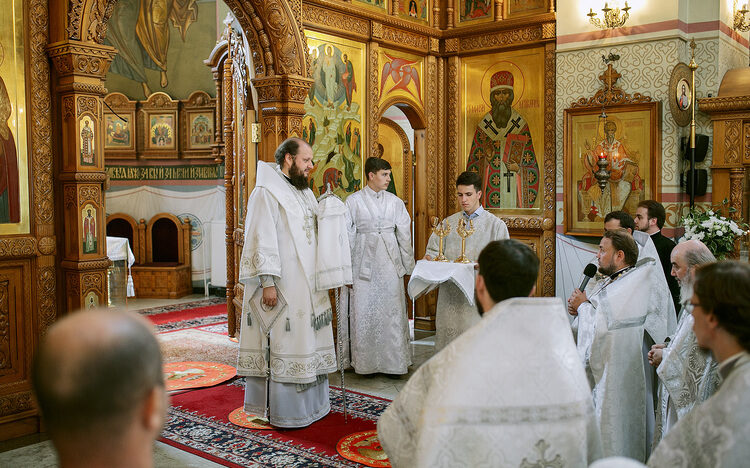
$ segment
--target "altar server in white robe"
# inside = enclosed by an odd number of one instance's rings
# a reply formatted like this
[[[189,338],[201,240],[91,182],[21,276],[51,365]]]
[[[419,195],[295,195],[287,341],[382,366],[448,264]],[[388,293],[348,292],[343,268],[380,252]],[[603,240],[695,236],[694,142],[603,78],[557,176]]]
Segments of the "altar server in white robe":
[[[391,177],[391,167],[387,160],[371,156],[365,163],[366,187],[347,197],[349,242],[352,248],[353,272],[353,285],[350,298],[351,362],[357,374],[385,373],[390,374],[406,374],[411,363],[409,344],[409,330],[403,277],[411,273],[415,265],[411,236],[411,219],[402,200],[387,190]]]
[[[461,256],[461,239],[456,230],[459,221],[462,217],[469,228],[469,220],[475,232],[465,240],[465,255],[472,261],[476,261],[481,250],[491,241],[510,238],[506,224],[498,217],[485,210],[480,203],[482,198],[482,179],[476,172],[466,171],[459,175],[456,181],[456,191],[461,210],[446,218],[445,222],[449,224],[451,231],[444,240],[444,254],[450,262]],[[475,306],[471,305],[458,287],[453,282],[445,282],[439,288],[436,315],[436,350],[440,350],[452,340],[478,322],[480,318]],[[435,234],[430,235],[424,259],[430,260],[438,256],[439,240]]]
[[[509,239],[489,243],[479,256],[479,273],[476,280],[477,307],[485,312],[479,323],[465,332],[418,369],[378,421],[378,437],[393,467],[455,467],[584,466],[601,456],[601,444],[594,415],[590,389],[573,341],[562,301],[558,298],[532,298],[540,261],[530,248],[518,241]]]
[[[245,287],[241,321],[238,374],[246,377],[244,411],[263,416],[268,402],[271,425],[287,428],[304,427],[325,416],[330,410],[327,374],[337,370],[331,323],[332,311],[327,291],[316,289],[317,203],[309,187],[307,176],[313,167],[311,147],[302,140],[291,137],[278,147],[275,154],[277,165],[258,162],[256,185],[248,200],[244,246],[240,261],[239,280]],[[270,334],[270,348],[266,340],[266,333]],[[267,374],[270,378],[267,389]]]
[[[659,444],[648,462],[648,466],[661,468],[678,467],[746,467],[750,462],[750,266],[741,262],[725,261],[702,266],[697,270],[693,296],[689,304],[694,320],[693,329],[699,346],[709,349],[719,364],[719,372],[723,380],[715,394],[681,418]]]
[[[687,312],[685,306],[692,297],[695,271],[701,265],[716,262],[715,258],[708,248],[698,240],[689,240],[676,245],[671,254],[672,274],[679,284],[682,307],[678,319],[677,331],[667,342],[653,345],[648,357],[651,365],[657,367],[659,385],[657,394],[656,423],[653,445],[654,448],[675,424],[698,404],[710,397],[715,391],[719,383],[718,366],[709,351],[699,347],[692,328],[694,322],[691,314]]]
[[[626,456],[644,462],[648,455],[653,435],[654,419],[654,391],[653,370],[645,358],[652,343],[661,342],[675,330],[676,320],[668,288],[664,288],[663,272],[657,261],[649,257],[640,260],[637,268],[638,248],[632,236],[623,230],[606,232],[600,243],[598,258],[600,271],[611,276],[599,283],[598,288],[590,297],[577,289],[570,298],[569,309],[578,315],[577,347],[593,389],[594,406],[602,435],[602,443],[605,456]]]

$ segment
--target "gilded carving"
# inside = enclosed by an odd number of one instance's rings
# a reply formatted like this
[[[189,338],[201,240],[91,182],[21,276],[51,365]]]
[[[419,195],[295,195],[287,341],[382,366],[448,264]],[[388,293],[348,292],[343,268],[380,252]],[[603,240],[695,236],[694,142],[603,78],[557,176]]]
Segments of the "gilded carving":
[[[54,266],[41,266],[38,271],[37,287],[38,297],[37,295],[40,330],[41,334],[53,323],[56,317],[55,289],[56,275],[56,270]]]
[[[458,57],[450,57],[448,60],[447,83],[447,154],[447,160],[449,168],[445,183],[450,187],[458,176],[459,144],[458,138],[459,82],[459,61]],[[449,203],[449,213],[458,209],[456,197],[450,197]]]
[[[10,341],[10,314],[8,296],[8,290],[9,280],[4,280],[0,282],[0,369],[8,369],[12,367]]]
[[[37,239],[34,237],[9,237],[0,239],[0,258],[4,259],[11,258],[17,258],[30,257],[35,255],[37,250]]]
[[[436,149],[434,131],[430,131],[426,142],[427,148],[426,161],[428,174],[438,174],[438,155]],[[427,184],[427,202],[428,214],[431,216],[438,215],[437,198],[437,189],[436,184]],[[437,85],[437,73],[435,60],[427,60],[426,67],[426,77],[427,89],[434,89],[430,87]],[[436,107],[434,103],[434,97],[432,93],[427,93],[425,114],[429,115],[436,111]]]
[[[742,158],[744,162],[750,162],[750,123],[744,123],[743,127],[744,139],[744,146]]]
[[[98,108],[99,100],[96,98],[88,96],[78,96],[77,101],[77,114],[80,115],[86,112],[89,112],[95,115],[98,115]]]
[[[512,45],[516,46],[519,44],[542,40],[543,38],[541,25],[536,25],[524,28],[508,31],[503,31],[491,33],[487,33],[461,38],[459,47],[461,52],[468,52],[480,50],[491,49]]]
[[[428,37],[426,36],[414,34],[403,30],[394,28],[387,26],[382,26],[381,40],[402,46],[406,46],[423,51],[428,51]],[[375,37],[374,32],[372,37]]]
[[[378,22],[372,22],[371,25],[372,37],[376,39],[382,39],[383,37],[383,24]]]
[[[376,118],[380,115],[378,99],[378,93],[370,91],[369,93],[369,112],[370,142],[370,155],[378,154],[378,149],[377,145],[379,135],[379,131]],[[377,90],[379,81],[378,72],[378,62],[379,48],[375,46],[370,48],[369,80],[370,78],[369,90]]]
[[[68,41],[70,42],[51,44],[48,48],[48,53],[56,69],[60,75],[65,76],[72,74],[78,74],[94,76],[102,79],[106,76],[109,66],[117,51],[112,47],[89,43],[77,42]]]
[[[272,43],[277,47],[278,52],[276,56],[278,65],[276,70],[277,74],[301,74],[301,67],[300,60],[305,58],[307,54],[298,55],[299,50],[296,46],[295,22],[288,14],[284,7],[284,2],[266,0],[265,2],[256,2],[265,9],[263,12],[268,25],[268,31],[273,39]],[[265,47],[264,41],[268,40],[265,36],[261,36],[261,44]]]
[[[66,275],[66,284],[69,296],[75,297],[80,295],[80,282],[79,275],[75,272],[68,272]]]
[[[457,38],[448,38],[444,40],[445,48],[445,52],[448,53],[454,53],[458,52],[459,48],[459,39]]]
[[[63,98],[63,115],[65,120],[75,117],[75,107],[74,100],[73,96],[67,96]]]
[[[729,97],[719,97],[703,98],[698,100],[698,109],[703,112],[709,113],[716,112],[723,112],[735,110],[739,110],[744,111],[750,108],[750,96],[733,96]]]
[[[84,206],[82,205],[88,202],[98,204],[100,201],[100,187],[97,185],[80,185],[78,192],[79,193],[78,202],[79,206]]]
[[[306,3],[302,5],[305,21],[305,23],[309,24],[337,30],[358,36],[361,39],[366,39],[370,37],[369,22],[365,19],[359,18],[334,11],[333,10]]]
[[[102,292],[103,277],[104,273],[87,273],[81,276],[81,283],[82,291],[86,292],[93,289],[98,292]]]
[[[725,163],[738,163],[740,156],[740,130],[741,120],[727,120],[725,123],[725,134],[724,138],[725,152]]]
[[[552,39],[556,37],[556,24],[554,23],[546,23],[542,25],[542,38],[545,39]]]
[[[552,42],[545,46],[545,95],[544,99],[545,119],[544,127],[545,135],[545,144],[544,167],[545,172],[544,189],[544,206],[545,216],[552,218],[554,214],[556,189],[555,182],[555,160],[556,124],[555,116],[556,84],[556,59],[555,46]],[[547,230],[551,229],[555,226],[550,226]],[[551,273],[554,274],[554,267]]]
[[[432,37],[430,38],[429,39],[429,52],[432,53],[439,53],[440,47],[440,41],[438,38]]]
[[[621,77],[620,73],[616,71],[611,63],[609,63],[607,69],[598,79],[602,82],[604,86],[596,91],[593,97],[589,98],[582,97],[571,104],[571,108],[584,107],[595,107],[652,102],[652,98],[639,93],[630,94],[625,92],[621,87],[617,85],[617,81]]]
[[[735,220],[739,221],[742,217],[742,211],[743,182],[745,174],[745,170],[742,166],[738,168],[732,168],[730,171],[730,205],[734,210],[730,216]]]

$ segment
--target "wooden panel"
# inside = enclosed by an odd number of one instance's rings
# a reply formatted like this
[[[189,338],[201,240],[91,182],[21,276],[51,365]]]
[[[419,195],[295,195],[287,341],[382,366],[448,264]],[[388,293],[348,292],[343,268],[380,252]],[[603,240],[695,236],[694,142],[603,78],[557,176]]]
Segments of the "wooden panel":
[[[25,377],[27,347],[33,346],[31,340],[32,322],[31,317],[24,316],[24,306],[29,300],[24,293],[29,288],[28,263],[14,263],[4,263],[0,268],[0,386],[7,383],[16,381]]]
[[[537,233],[521,230],[509,229],[509,232],[512,239],[515,239],[529,246],[536,254],[540,261],[540,267],[535,285],[536,289],[535,296],[543,296],[543,291],[542,284],[543,270],[541,263],[545,256],[543,246],[543,239],[542,232]]]

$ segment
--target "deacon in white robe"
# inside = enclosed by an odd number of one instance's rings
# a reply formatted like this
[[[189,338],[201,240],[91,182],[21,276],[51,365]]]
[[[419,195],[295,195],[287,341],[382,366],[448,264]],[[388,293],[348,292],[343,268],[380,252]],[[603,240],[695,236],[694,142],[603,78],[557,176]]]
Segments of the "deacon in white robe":
[[[671,467],[701,468],[706,467],[745,467],[750,461],[750,374],[750,265],[740,262],[726,261],[703,266],[697,271],[694,292],[689,304],[694,320],[693,328],[698,345],[709,350],[719,363],[719,372],[723,380],[716,393],[684,416],[660,442],[648,462],[649,466],[658,468]]]
[[[677,329],[667,342],[654,345],[648,355],[650,364],[657,367],[658,381],[658,399],[656,411],[656,426],[652,448],[655,448],[666,433],[697,404],[703,402],[715,392],[719,383],[718,366],[711,353],[699,346],[692,328],[694,323],[692,315],[686,311],[685,306],[692,296],[694,277],[696,267],[716,261],[715,257],[703,243],[697,240],[690,240],[676,245],[671,253],[672,275],[676,277],[680,290],[682,308],[679,315]]]
[[[475,232],[465,240],[465,255],[474,263],[483,249],[490,241],[510,238],[506,224],[498,217],[485,210],[480,203],[482,196],[481,188],[482,184],[481,178],[476,172],[466,171],[459,175],[456,182],[457,196],[462,210],[446,218],[444,222],[450,225],[450,232],[443,242],[445,255],[451,263],[461,255],[461,239],[456,230],[460,219],[464,219],[468,230],[470,221]],[[463,292],[453,282],[447,282],[440,285],[436,310],[436,350],[440,350],[463,332],[479,322],[480,318],[474,306],[469,304]],[[429,238],[424,259],[430,260],[438,256],[439,238],[433,233]]]
[[[663,274],[654,258],[639,259],[637,268],[638,249],[632,236],[623,230],[606,232],[601,242],[598,258],[601,272],[611,276],[599,283],[597,290],[589,297],[577,290],[572,295],[569,306],[578,316],[577,347],[593,389],[594,405],[602,436],[602,442],[605,456],[622,455],[644,462],[648,455],[653,434],[654,419],[653,415],[654,393],[653,369],[647,364],[646,355],[652,343],[663,341],[675,328],[675,318],[668,288],[664,288]]]
[[[516,240],[503,240],[490,243],[479,256],[479,274],[476,281],[477,306],[486,311],[480,322],[454,340],[419,368],[378,421],[379,440],[394,467],[455,467],[584,466],[601,456],[601,444],[594,416],[590,389],[570,333],[562,301],[557,298],[513,297],[533,294],[540,261],[529,247]]]
[[[258,163],[256,185],[248,200],[244,246],[240,262],[239,280],[244,286],[243,307],[241,320],[238,374],[246,376],[245,411],[261,416],[269,409],[271,425],[288,428],[306,426],[325,416],[330,410],[327,374],[336,370],[336,361],[331,324],[332,313],[327,291],[316,289],[317,203],[308,185],[307,176],[312,168],[312,149],[304,141],[292,138],[282,143],[276,152],[277,167],[262,161]]]
[[[353,271],[353,285],[350,297],[351,363],[357,374],[383,373],[394,374],[406,374],[411,363],[411,355],[409,345],[409,330],[403,276],[411,273],[415,264],[411,236],[411,219],[401,199],[386,190],[391,180],[391,165],[384,159],[372,157],[365,162],[365,172],[369,180],[365,188],[347,197],[349,242],[352,247]]]

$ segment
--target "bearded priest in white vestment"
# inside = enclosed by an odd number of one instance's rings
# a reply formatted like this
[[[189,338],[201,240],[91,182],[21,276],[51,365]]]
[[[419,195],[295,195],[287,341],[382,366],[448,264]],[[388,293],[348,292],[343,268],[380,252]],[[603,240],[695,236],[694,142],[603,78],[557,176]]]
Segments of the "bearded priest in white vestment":
[[[307,177],[313,166],[311,147],[301,139],[289,138],[278,147],[275,154],[277,165],[258,162],[256,185],[248,200],[244,246],[240,262],[239,281],[245,286],[240,332],[238,374],[246,377],[245,412],[264,416],[268,404],[271,425],[290,428],[306,426],[324,417],[330,410],[327,374],[337,370],[331,323],[332,312],[327,290],[318,291],[316,287],[317,203],[308,185]],[[270,349],[266,342],[266,332],[270,333]]]
[[[418,369],[378,421],[379,440],[394,467],[456,467],[585,466],[601,456],[601,445],[593,410],[590,388],[570,333],[563,303],[559,298],[529,298],[533,294],[540,261],[530,248],[517,240],[491,241],[480,254],[476,290],[478,309],[486,311],[480,322],[465,332]]]
[[[352,248],[353,274],[353,286],[350,292],[351,362],[357,374],[385,373],[392,374],[406,374],[411,363],[409,344],[409,330],[403,276],[411,273],[415,264],[411,236],[411,219],[402,200],[386,190],[391,179],[391,166],[386,160],[371,156],[365,163],[366,186],[346,199],[348,214],[349,243]]]
[[[509,238],[508,230],[504,222],[498,217],[485,210],[480,203],[482,198],[482,179],[476,172],[466,171],[459,175],[456,181],[457,196],[462,210],[446,218],[445,222],[450,224],[450,233],[444,240],[444,253],[450,263],[461,255],[461,239],[456,230],[459,220],[464,218],[468,230],[470,221],[475,232],[465,240],[465,255],[472,261],[476,261],[481,250],[491,241]],[[440,285],[436,310],[436,350],[440,350],[463,332],[479,322],[480,317],[475,306],[469,304],[463,292],[453,282],[447,282]],[[439,240],[435,234],[430,235],[424,259],[430,260],[438,256]]]
[[[693,329],[698,345],[709,350],[719,363],[719,372],[723,380],[715,394],[681,418],[657,446],[648,462],[649,466],[656,468],[683,467],[687,468],[720,467],[747,467],[750,463],[750,353],[750,265],[732,260],[705,265],[697,270],[693,295],[688,306],[694,320]]]
[[[692,329],[694,321],[692,315],[686,311],[685,306],[692,297],[695,270],[702,265],[715,262],[715,258],[708,248],[698,240],[689,240],[676,245],[671,254],[672,274],[679,284],[682,307],[678,319],[677,331],[667,342],[653,345],[648,357],[651,365],[656,367],[659,381],[656,414],[656,426],[652,448],[656,447],[659,442],[679,420],[691,411],[695,405],[704,401],[714,393],[719,383],[718,365],[709,351],[700,347]]]
[[[654,424],[654,390],[653,371],[645,358],[653,342],[661,342],[675,330],[676,322],[672,301],[659,264],[654,259],[647,257],[638,261],[638,247],[632,236],[624,230],[606,231],[600,243],[598,258],[600,272],[611,276],[600,282],[590,297],[576,289],[569,301],[569,310],[578,315],[577,347],[593,389],[594,405],[602,436],[604,456],[626,456],[644,462],[649,454]]]

